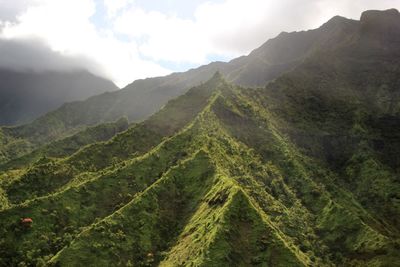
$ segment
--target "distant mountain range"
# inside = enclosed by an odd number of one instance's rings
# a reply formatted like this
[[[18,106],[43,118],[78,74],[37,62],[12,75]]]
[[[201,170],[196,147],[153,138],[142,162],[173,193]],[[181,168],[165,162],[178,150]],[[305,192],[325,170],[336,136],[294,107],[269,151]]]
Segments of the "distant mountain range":
[[[14,153],[13,158],[30,151],[39,144],[61,138],[60,134],[70,134],[83,127],[100,123],[114,121],[125,115],[132,122],[141,121],[160,109],[167,101],[184,93],[190,88],[208,80],[216,71],[220,71],[227,80],[241,86],[264,86],[281,75],[293,69],[300,64],[307,58],[321,50],[330,50],[343,44],[361,34],[362,22],[348,19],[338,16],[333,18],[317,29],[301,32],[283,33],[256,49],[247,56],[240,57],[227,63],[217,62],[181,73],[176,73],[163,77],[151,78],[135,81],[121,90],[113,92],[108,92],[80,101],[64,104],[60,108],[41,117],[30,124],[11,129],[0,129],[7,138],[3,136],[3,142],[12,143],[6,151],[13,150],[21,153]],[[26,141],[26,136],[30,139],[26,142],[14,142],[15,139]],[[32,131],[39,134],[32,136]],[[11,158],[4,154],[3,158]],[[36,140],[36,135],[41,140]],[[19,148],[14,148],[16,144]]]
[[[0,125],[14,125],[27,123],[48,112],[57,108],[66,102],[83,100],[91,96],[103,93],[109,91],[114,91],[118,89],[111,81],[96,76],[86,71],[56,72],[49,72],[17,71],[5,69],[0,69]]]
[[[220,71],[229,82],[244,86],[264,86],[284,73],[293,69],[301,63],[312,54],[321,49],[327,49],[335,47],[357,33],[361,22],[340,17],[336,17],[317,29],[303,32],[282,33],[275,38],[268,41],[260,47],[256,49],[247,56],[242,56],[227,63],[221,62],[215,62],[186,72],[176,73],[163,77],[151,78],[135,81],[121,90],[111,93],[106,93],[92,97],[86,100],[65,105],[59,110],[76,110],[80,120],[75,123],[84,125],[115,120],[122,116],[127,116],[130,121],[141,121],[155,112],[170,100],[186,92],[190,87],[198,85],[208,80],[216,71]]]
[[[358,22],[336,16],[316,30],[294,33],[283,33],[246,56],[227,63],[215,63],[182,73],[156,78],[136,81],[122,90],[92,97],[87,100],[67,104],[27,125],[1,128],[0,137],[1,160],[0,175],[0,266],[34,265],[65,266],[371,266],[400,266],[400,13],[394,9],[383,11],[365,11]],[[103,124],[126,115],[133,123],[129,125],[126,118]]]

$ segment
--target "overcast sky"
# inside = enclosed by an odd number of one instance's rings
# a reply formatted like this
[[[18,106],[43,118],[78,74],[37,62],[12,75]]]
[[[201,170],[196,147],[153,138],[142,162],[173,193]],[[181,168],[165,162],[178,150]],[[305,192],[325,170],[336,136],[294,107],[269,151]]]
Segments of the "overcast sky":
[[[16,69],[48,70],[87,69],[94,73],[112,79],[118,86],[122,87],[136,79],[164,75],[174,71],[181,71],[217,60],[226,61],[249,52],[282,31],[292,31],[316,28],[335,15],[341,15],[348,18],[359,19],[361,12],[368,9],[377,9],[400,8],[400,0],[208,0],[27,0],[0,0],[0,66]]]

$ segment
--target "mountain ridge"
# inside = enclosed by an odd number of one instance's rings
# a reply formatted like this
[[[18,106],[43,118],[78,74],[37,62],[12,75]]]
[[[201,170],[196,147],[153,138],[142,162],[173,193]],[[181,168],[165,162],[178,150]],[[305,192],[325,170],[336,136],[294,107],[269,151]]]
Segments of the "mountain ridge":
[[[218,71],[207,81],[191,88],[178,97],[168,101],[157,113],[104,141],[91,143],[70,154],[18,166],[18,169],[3,169],[0,179],[0,266],[26,265],[75,266],[85,264],[91,266],[159,266],[310,266],[397,266],[399,262],[400,226],[399,191],[400,136],[399,47],[391,44],[396,38],[383,39],[388,49],[372,49],[381,42],[364,43],[358,23],[356,34],[335,25],[327,30],[346,37],[335,42],[322,38],[322,44],[297,66],[281,75],[263,87],[249,88],[232,83]],[[20,223],[21,217],[34,219],[30,228]]]
[[[258,103],[261,95],[229,84],[217,73],[212,80],[199,88],[192,88],[186,95],[169,102],[151,121],[167,118],[177,104],[185,106],[188,98],[193,99],[192,94],[203,90],[207,91],[207,100],[189,121],[181,126],[177,132],[170,132],[168,123],[162,126],[167,137],[143,155],[138,154],[111,164],[107,171],[98,170],[87,176],[78,176],[69,182],[70,186],[61,186],[61,191],[10,207],[0,212],[4,229],[10,229],[14,217],[22,213],[33,216],[37,223],[31,234],[46,234],[48,225],[43,220],[47,217],[41,210],[47,206],[57,211],[56,221],[68,213],[71,221],[63,227],[75,227],[77,212],[72,205],[81,205],[87,201],[85,210],[94,209],[81,223],[91,220],[93,224],[83,230],[71,240],[68,233],[62,238],[63,242],[73,242],[58,249],[48,248],[55,254],[41,259],[49,264],[70,266],[83,263],[105,266],[111,261],[116,261],[123,265],[133,263],[170,266],[191,264],[202,266],[239,263],[257,265],[267,261],[276,266],[309,266],[316,265],[329,266],[340,263],[349,264],[370,264],[377,262],[396,263],[392,238],[398,238],[398,233],[385,226],[365,209],[343,185],[333,185],[333,175],[316,161],[307,158],[299,149],[282,131],[275,115]],[[101,212],[103,219],[95,223],[92,216],[98,212],[104,196],[119,192],[115,211],[110,206]],[[248,231],[238,235],[237,231],[243,223],[255,231],[253,241],[245,241],[248,236]],[[208,232],[203,225],[209,225],[217,234],[208,236]],[[29,242],[29,235],[25,235],[26,249],[35,245]],[[175,225],[176,219],[186,224],[184,229]],[[183,221],[178,212],[189,212]],[[187,247],[185,239],[191,236],[190,243],[193,248]],[[142,190],[134,195],[128,192],[136,191],[139,184]],[[258,89],[261,94],[269,94],[267,89]],[[149,185],[144,177],[154,177]],[[181,205],[192,205],[192,209],[183,209]],[[204,188],[209,193],[194,192]],[[111,192],[104,185],[108,184],[112,185]],[[135,187],[128,185],[134,181],[138,183]],[[103,252],[93,253],[93,247]],[[1,243],[0,249],[5,249],[5,243]],[[188,198],[179,201],[186,193]],[[66,207],[61,203],[71,203]],[[86,199],[88,193],[92,198]]]
[[[42,144],[64,137],[63,133],[73,133],[84,127],[117,120],[124,115],[132,122],[142,121],[163,106],[167,101],[184,93],[191,87],[198,85],[207,80],[217,71],[221,72],[228,80],[237,84],[248,86],[263,86],[268,82],[276,78],[285,72],[289,71],[302,62],[314,48],[315,43],[321,42],[328,45],[332,42],[324,37],[332,35],[332,31],[323,30],[324,26],[318,29],[295,33],[281,35],[268,41],[263,45],[246,56],[234,59],[228,63],[216,62],[181,73],[174,73],[169,76],[144,79],[135,81],[124,88],[112,93],[106,93],[91,97],[85,101],[68,103],[28,124],[9,130],[3,127],[3,138],[6,143],[15,143],[15,151],[22,151],[8,160],[24,155]],[[39,131],[41,135],[27,140],[23,132]],[[333,39],[341,38],[341,31],[333,33]]]

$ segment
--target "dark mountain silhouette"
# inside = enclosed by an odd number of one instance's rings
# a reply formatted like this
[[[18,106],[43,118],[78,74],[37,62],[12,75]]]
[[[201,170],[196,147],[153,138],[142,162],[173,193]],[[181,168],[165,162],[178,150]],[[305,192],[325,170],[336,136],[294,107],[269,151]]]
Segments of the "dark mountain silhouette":
[[[48,112],[57,108],[66,102],[83,100],[91,96],[118,89],[111,81],[96,76],[84,71],[58,72],[23,72],[4,69],[0,69],[0,125],[14,125],[27,123]]]

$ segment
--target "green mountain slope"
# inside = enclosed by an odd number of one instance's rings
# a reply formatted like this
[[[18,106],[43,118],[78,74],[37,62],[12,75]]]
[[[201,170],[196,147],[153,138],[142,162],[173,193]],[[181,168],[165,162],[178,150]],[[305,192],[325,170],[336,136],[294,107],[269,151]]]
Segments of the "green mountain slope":
[[[31,181],[21,176],[19,197],[24,191],[27,198],[16,200],[10,185],[4,187],[8,206],[0,214],[2,230],[0,248],[3,256],[2,265],[21,263],[50,264],[65,266],[78,266],[84,263],[93,266],[125,265],[198,266],[241,266],[270,264],[274,266],[351,265],[395,264],[399,260],[397,255],[398,227],[360,201],[347,184],[336,183],[342,173],[332,171],[328,165],[303,153],[301,148],[287,135],[278,115],[258,102],[262,99],[273,99],[270,89],[259,89],[251,91],[230,85],[217,73],[210,82],[192,89],[185,95],[169,103],[166,107],[143,124],[158,130],[159,136],[164,135],[155,146],[135,148],[138,152],[109,163],[107,168],[93,168],[90,173],[77,168],[68,180],[54,174],[74,164],[73,158],[92,148],[86,147],[54,166],[55,170],[49,172],[50,183],[40,184],[40,197],[32,195],[33,186],[26,187],[22,184],[41,183],[43,176]],[[169,120],[176,107],[190,107],[195,111],[171,131]],[[143,126],[137,125],[107,142],[94,145],[101,147],[112,147],[131,134],[132,129],[145,131]],[[19,217],[33,217],[33,227],[25,228],[19,224]],[[81,157],[78,161],[97,166],[95,158]],[[206,96],[199,104],[186,105],[200,96]],[[37,171],[45,171],[47,166],[37,165]]]
[[[400,22],[400,13],[390,10],[385,12],[364,12],[357,33],[337,44],[318,48],[291,71],[284,74],[263,88],[244,88],[227,82],[219,71],[207,82],[192,88],[182,96],[170,101],[157,113],[108,140],[84,146],[72,154],[67,153],[51,160],[40,160],[30,166],[18,165],[19,169],[7,172],[0,176],[0,266],[83,266],[391,266],[400,266],[400,196],[399,165],[400,137],[399,86],[400,32],[393,22]],[[21,218],[32,218],[32,225],[21,224]],[[384,44],[387,49],[376,49]]]
[[[0,165],[20,158],[25,156],[30,158],[29,153],[38,153],[38,150],[46,150],[53,146],[59,147],[60,150],[62,146],[67,146],[66,149],[74,150],[81,146],[89,143],[108,139],[113,135],[112,130],[114,123],[112,122],[91,126],[80,125],[71,127],[62,123],[54,114],[58,111],[49,113],[44,117],[34,121],[33,123],[15,127],[0,127]],[[126,127],[122,125],[129,123],[125,120],[120,120],[120,123],[115,124],[117,128],[121,126],[119,131]],[[68,144],[76,141],[75,148],[67,148]]]
[[[28,154],[10,161],[3,165],[0,165],[0,170],[16,169],[25,166],[38,160],[44,157],[61,158],[72,154],[82,147],[96,142],[105,141],[109,139],[118,133],[126,130],[129,126],[128,120],[126,118],[122,118],[114,123],[106,123],[96,126],[90,127],[66,138],[54,141],[46,145],[42,146]]]
[[[317,29],[303,32],[283,33],[267,42],[246,56],[240,57],[227,63],[221,62],[215,62],[186,72],[176,73],[166,76],[135,81],[121,90],[110,92],[91,97],[87,100],[68,103],[30,123],[19,127],[6,127],[0,128],[0,150],[8,151],[7,157],[3,157],[3,161],[10,160],[28,153],[40,146],[49,142],[65,137],[66,133],[71,134],[85,126],[114,121],[125,115],[131,122],[138,122],[147,118],[158,110],[170,100],[184,93],[190,88],[206,81],[217,71],[221,72],[227,80],[236,84],[246,86],[263,86],[274,79],[298,66],[306,58],[320,48],[326,49],[337,45],[353,36],[359,29],[360,22],[339,17],[335,17]]]
[[[163,138],[174,134],[188,123],[203,109],[207,102],[218,79],[214,78],[204,85],[195,88],[180,98],[180,101],[173,100],[163,109],[144,122],[136,125],[106,142],[92,144],[78,151],[74,154],[67,158],[45,162],[40,162],[25,171],[21,174],[17,172],[17,177],[13,178],[13,174],[5,173],[3,177],[7,184],[4,188],[8,197],[10,203],[19,203],[30,198],[40,196],[65,185],[77,175],[82,175],[82,173],[96,172],[101,171],[117,164],[124,160],[142,155],[161,142]],[[60,178],[54,180],[54,175]]]

